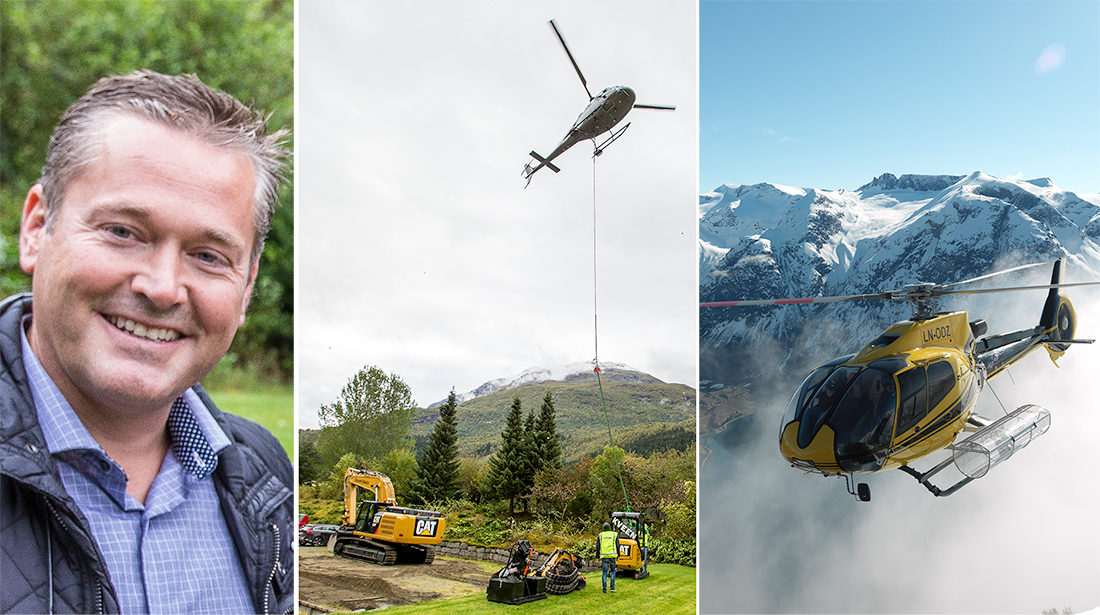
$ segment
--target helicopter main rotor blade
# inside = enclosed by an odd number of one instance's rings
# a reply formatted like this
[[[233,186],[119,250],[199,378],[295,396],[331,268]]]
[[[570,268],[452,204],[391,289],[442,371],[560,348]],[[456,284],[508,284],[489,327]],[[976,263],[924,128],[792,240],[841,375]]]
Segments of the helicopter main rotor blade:
[[[553,18],[549,22],[549,23],[561,44],[580,79],[590,100],[592,100],[593,97],[587,86],[586,80],[565,41],[559,30],[557,28]]]
[[[643,104],[634,104],[632,108],[652,109],[661,110],[675,110],[677,107],[673,106],[653,105]]]
[[[971,283],[1004,274],[1010,273],[1022,270],[1042,266],[1048,266],[1049,268],[1050,263],[1033,263],[1019,266],[1004,270],[991,273],[981,276],[958,282],[940,285],[940,288],[944,288],[944,289]]]
[[[842,296],[777,299],[707,302],[700,303],[700,307],[747,307],[773,305],[808,304],[815,303],[833,303],[858,300],[891,300],[890,293],[873,294]]]
[[[979,294],[1031,290],[1047,290],[1057,288],[1061,288],[1092,285],[1100,285],[1100,281],[1094,281],[1090,282],[1066,283],[1028,286],[1006,287],[989,289],[947,290],[941,291],[941,294]]]

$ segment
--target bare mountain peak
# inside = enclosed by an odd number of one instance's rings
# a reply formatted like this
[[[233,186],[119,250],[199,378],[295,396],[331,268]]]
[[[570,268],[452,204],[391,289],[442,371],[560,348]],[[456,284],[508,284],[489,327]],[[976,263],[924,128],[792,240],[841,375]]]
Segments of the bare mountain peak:
[[[968,176],[959,175],[936,175],[904,174],[899,177],[889,173],[884,173],[858,189],[858,191],[884,190],[908,190],[924,192],[940,192]]]

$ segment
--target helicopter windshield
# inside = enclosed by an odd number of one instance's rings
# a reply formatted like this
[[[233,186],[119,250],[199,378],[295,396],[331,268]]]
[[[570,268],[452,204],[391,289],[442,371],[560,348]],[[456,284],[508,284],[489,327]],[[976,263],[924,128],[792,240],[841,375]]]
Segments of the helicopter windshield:
[[[785,428],[791,422],[799,419],[805,406],[806,402],[816,391],[819,386],[832,371],[836,367],[833,365],[826,365],[818,368],[808,376],[792,397],[786,408],[782,422],[781,428]]]
[[[826,421],[839,400],[856,374],[861,370],[857,366],[842,366],[835,369],[825,380],[805,405],[801,412],[800,423],[797,436],[797,445],[803,449],[809,445],[820,428]]]
[[[892,374],[875,368],[867,368],[855,378],[828,421],[835,434],[834,446],[838,463],[844,471],[865,471],[877,469],[881,466],[892,437],[897,404],[896,388]]]

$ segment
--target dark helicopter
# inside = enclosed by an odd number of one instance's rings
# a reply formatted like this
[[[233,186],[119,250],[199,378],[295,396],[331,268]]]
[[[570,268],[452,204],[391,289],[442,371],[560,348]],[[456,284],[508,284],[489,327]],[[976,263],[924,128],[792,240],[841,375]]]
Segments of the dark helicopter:
[[[914,284],[899,290],[863,295],[701,303],[701,307],[718,307],[824,303],[858,300],[903,300],[913,302],[916,311],[910,319],[893,324],[856,353],[839,357],[816,368],[800,385],[789,402],[780,425],[779,449],[792,466],[806,471],[845,478],[850,492],[862,501],[870,500],[870,488],[862,482],[852,491],[853,476],[898,468],[915,478],[936,496],[947,496],[980,477],[1050,428],[1050,412],[1035,405],[1024,405],[993,422],[972,412],[985,382],[1042,345],[1055,362],[1071,345],[1095,341],[1075,339],[1076,315],[1071,302],[1058,291],[1062,287],[1096,284],[1100,282],[1062,283],[1063,261],[1056,261],[1049,285],[986,289],[961,289],[957,287],[998,275],[1041,265],[1026,265],[951,284]],[[944,295],[1017,291],[1049,288],[1037,326],[1013,332],[987,336],[985,320],[969,320],[966,311],[934,312],[931,302]],[[953,463],[964,478],[941,490],[929,480]],[[924,473],[909,464],[948,447],[952,454]],[[956,441],[961,432],[973,432],[969,437]]]
[[[630,87],[620,85],[608,87],[593,96],[588,88],[586,80],[573,56],[553,20],[549,20],[550,24],[580,79],[589,98],[589,103],[562,140],[548,156],[544,157],[532,150],[530,154],[538,164],[526,163],[522,175],[529,185],[532,175],[545,166],[556,173],[561,170],[551,161],[582,140],[593,140],[595,147],[594,156],[600,155],[608,145],[619,138],[629,126],[629,123],[616,130],[602,143],[595,145],[596,138],[612,129],[623,120],[632,108],[667,110],[675,110],[674,106],[635,104],[636,94]]]

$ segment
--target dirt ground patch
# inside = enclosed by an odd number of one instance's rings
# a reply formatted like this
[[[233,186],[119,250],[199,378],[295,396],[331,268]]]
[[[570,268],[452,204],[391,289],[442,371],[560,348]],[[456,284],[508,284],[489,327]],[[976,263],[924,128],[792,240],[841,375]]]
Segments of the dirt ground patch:
[[[383,566],[333,555],[325,547],[300,547],[298,559],[299,565],[299,597],[301,601],[331,609],[350,611],[376,609],[422,602],[447,597],[461,596],[476,592],[484,592],[490,576],[496,569],[493,564],[438,556],[431,565],[405,565]]]

